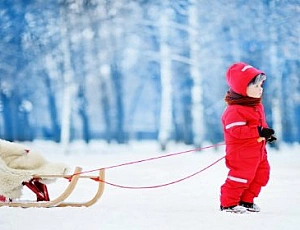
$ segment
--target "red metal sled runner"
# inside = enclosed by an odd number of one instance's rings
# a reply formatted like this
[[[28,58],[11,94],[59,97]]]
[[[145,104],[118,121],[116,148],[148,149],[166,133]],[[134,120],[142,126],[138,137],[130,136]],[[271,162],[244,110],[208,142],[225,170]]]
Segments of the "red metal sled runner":
[[[68,206],[73,207],[88,207],[94,204],[99,200],[102,195],[104,191],[105,169],[99,169],[99,175],[97,176],[81,175],[82,169],[81,167],[76,167],[74,171],[73,175],[34,175],[31,181],[25,183],[29,183],[29,189],[33,182],[35,186],[32,186],[34,193],[37,194],[37,201],[27,202],[29,201],[21,201],[13,202],[15,201],[7,202],[0,202],[0,206],[17,207],[29,208],[30,207],[39,207],[43,208],[56,207],[64,207]],[[98,186],[96,194],[90,200],[81,202],[66,202],[67,198],[71,195],[75,188],[79,180],[80,179],[91,179],[98,183]],[[64,178],[69,180],[69,184],[60,196],[50,201],[47,189],[40,184],[35,179],[41,178],[48,179],[51,178],[55,179]],[[40,189],[44,192],[39,193]],[[39,191],[34,191],[37,189]]]

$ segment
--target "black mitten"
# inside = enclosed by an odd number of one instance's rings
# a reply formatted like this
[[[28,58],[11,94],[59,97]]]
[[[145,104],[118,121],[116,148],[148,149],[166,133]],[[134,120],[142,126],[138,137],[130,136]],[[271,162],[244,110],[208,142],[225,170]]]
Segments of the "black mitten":
[[[260,137],[263,137],[267,140],[275,133],[273,129],[269,128],[258,127],[258,130]]]
[[[272,143],[276,141],[277,139],[275,136],[271,135],[272,136],[268,139],[267,140],[268,143]]]

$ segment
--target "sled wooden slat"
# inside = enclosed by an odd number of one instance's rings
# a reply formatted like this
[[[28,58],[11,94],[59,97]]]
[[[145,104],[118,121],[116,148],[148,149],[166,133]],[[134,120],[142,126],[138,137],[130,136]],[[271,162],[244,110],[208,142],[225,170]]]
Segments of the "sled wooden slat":
[[[33,178],[38,178],[42,179],[45,178],[43,179],[50,178],[64,178],[68,179],[71,178],[76,175],[74,172],[74,175],[57,175],[53,174],[43,175],[33,175]],[[79,178],[85,178],[94,179],[96,180],[100,177],[96,176],[82,175],[79,174]]]
[[[75,207],[87,207],[91,206],[97,202],[103,194],[104,190],[105,182],[104,184],[105,176],[105,171],[106,170],[102,169],[100,170],[99,171],[99,177],[87,176],[82,176],[79,178],[84,178],[97,179],[98,184],[98,188],[96,193],[93,198],[85,202],[64,202],[60,203],[57,207],[64,207],[68,206]]]

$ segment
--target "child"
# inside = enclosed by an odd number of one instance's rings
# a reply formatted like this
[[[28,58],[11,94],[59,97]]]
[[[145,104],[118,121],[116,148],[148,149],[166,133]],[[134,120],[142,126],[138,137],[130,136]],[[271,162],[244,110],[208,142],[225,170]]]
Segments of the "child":
[[[228,70],[226,74],[226,79],[230,88],[225,97],[225,100],[228,105],[222,116],[222,121],[226,146],[226,165],[229,170],[225,183],[221,186],[220,209],[223,211],[238,213],[243,213],[247,211],[259,212],[260,208],[254,203],[254,198],[258,196],[262,187],[266,185],[269,179],[270,169],[269,163],[267,157],[266,142],[272,142],[276,140],[273,129],[269,128],[266,122],[264,110],[261,100],[263,89],[263,83],[266,79],[266,75],[261,71],[247,64],[240,62],[232,65]]]

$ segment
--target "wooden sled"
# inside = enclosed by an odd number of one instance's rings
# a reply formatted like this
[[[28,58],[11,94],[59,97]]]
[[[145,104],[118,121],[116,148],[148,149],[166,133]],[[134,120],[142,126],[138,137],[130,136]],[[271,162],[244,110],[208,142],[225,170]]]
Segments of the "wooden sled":
[[[69,179],[69,184],[66,188],[61,195],[54,199],[49,201],[21,201],[13,202],[15,201],[7,202],[0,202],[0,206],[17,207],[21,207],[25,208],[34,207],[46,208],[53,207],[88,207],[96,203],[102,195],[104,191],[104,186],[105,172],[104,168],[99,170],[99,176],[81,175],[82,169],[81,167],[76,167],[74,171],[73,175],[34,175],[33,178],[45,178],[43,179],[52,178],[64,178]],[[66,202],[66,199],[71,195],[75,188],[79,180],[80,179],[90,179],[95,180],[98,184],[97,192],[90,200],[83,202]]]

